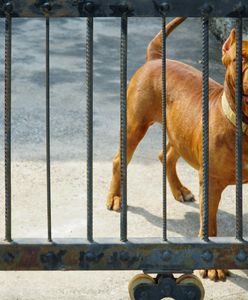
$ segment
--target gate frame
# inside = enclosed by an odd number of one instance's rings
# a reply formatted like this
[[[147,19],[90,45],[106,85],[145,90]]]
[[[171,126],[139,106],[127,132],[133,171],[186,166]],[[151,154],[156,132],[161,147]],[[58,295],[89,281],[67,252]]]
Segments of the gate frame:
[[[6,47],[5,108],[6,115],[5,123],[6,201],[6,241],[0,241],[0,270],[142,270],[148,272],[164,273],[173,272],[190,272],[196,269],[210,269],[214,268],[227,269],[248,269],[248,242],[242,238],[242,210],[240,206],[242,202],[242,180],[237,198],[241,198],[239,204],[237,216],[237,223],[238,233],[236,238],[208,238],[205,223],[204,240],[196,238],[183,238],[167,239],[165,232],[162,238],[146,239],[127,239],[126,206],[121,216],[121,239],[103,239],[95,240],[92,233],[93,221],[92,200],[92,152],[93,146],[92,142],[93,86],[92,81],[93,67],[93,17],[122,17],[122,70],[121,81],[123,106],[121,115],[125,117],[126,105],[125,106],[126,97],[127,23],[128,17],[161,17],[163,21],[167,17],[181,16],[194,17],[201,17],[208,33],[208,17],[234,17],[240,19],[248,16],[248,6],[243,5],[239,1],[223,0],[210,4],[203,0],[199,1],[189,0],[186,5],[181,0],[167,1],[134,0],[130,1],[105,1],[61,0],[58,4],[56,0],[51,1],[35,0],[0,0],[0,17],[6,18]],[[51,233],[51,206],[50,192],[48,191],[48,240],[20,239],[12,241],[11,236],[11,120],[11,19],[20,17],[43,17],[46,21],[47,35],[49,31],[49,17],[87,17],[88,23],[87,77],[88,129],[88,224],[87,239],[53,239]],[[48,190],[50,185],[50,144],[49,127],[47,126],[47,150]],[[47,55],[47,93],[47,124],[49,125],[49,55]],[[208,64],[206,64],[203,73],[208,79]],[[208,102],[208,87],[204,99]],[[49,34],[45,42],[49,45]],[[126,121],[124,117],[123,125],[125,130]],[[47,54],[49,54],[49,46],[47,47]],[[126,134],[124,129],[123,140]],[[207,212],[207,200],[205,208]],[[122,168],[126,169],[125,163]],[[242,23],[238,25],[242,28]],[[206,212],[205,221],[207,222]],[[208,39],[208,35],[204,37]]]

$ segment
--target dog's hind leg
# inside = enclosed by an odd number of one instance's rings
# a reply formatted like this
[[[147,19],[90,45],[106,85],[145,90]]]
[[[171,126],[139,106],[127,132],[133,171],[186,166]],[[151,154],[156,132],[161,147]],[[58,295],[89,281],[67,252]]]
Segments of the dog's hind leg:
[[[119,211],[121,208],[120,185],[120,151],[118,151],[115,156],[113,162],[113,169],[112,178],[110,186],[106,204],[108,209],[116,211]],[[149,126],[149,123],[143,124],[137,122],[134,118],[130,117],[129,120],[127,130],[127,164],[129,163],[137,146],[146,133]]]
[[[182,202],[186,202],[195,201],[194,195],[192,194],[190,190],[185,187],[180,181],[177,175],[176,168],[176,164],[180,156],[173,146],[169,143],[168,142],[166,149],[166,157],[167,175],[168,181],[173,195],[176,200]],[[159,159],[163,164],[163,152],[161,151],[159,155]]]

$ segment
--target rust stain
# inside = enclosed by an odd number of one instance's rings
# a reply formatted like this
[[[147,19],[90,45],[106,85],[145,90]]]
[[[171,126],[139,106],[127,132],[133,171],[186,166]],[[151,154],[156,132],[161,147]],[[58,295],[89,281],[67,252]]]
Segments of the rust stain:
[[[34,268],[34,267],[39,265],[39,261],[38,257],[39,249],[32,248],[25,251],[24,251],[19,263],[22,269],[25,268]]]

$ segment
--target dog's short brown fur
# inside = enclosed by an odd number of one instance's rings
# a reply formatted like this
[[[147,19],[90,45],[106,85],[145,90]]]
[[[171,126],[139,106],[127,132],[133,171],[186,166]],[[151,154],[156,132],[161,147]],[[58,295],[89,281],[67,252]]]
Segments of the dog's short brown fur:
[[[180,181],[176,172],[176,164],[179,157],[183,157],[191,166],[198,170],[200,191],[200,226],[199,235],[202,236],[202,106],[202,73],[189,65],[173,60],[167,59],[166,70],[167,128],[168,140],[166,156],[167,164],[167,176],[173,196],[179,201],[194,201],[194,196]],[[229,185],[235,184],[235,126],[228,120],[223,111],[221,103],[221,99],[224,91],[231,108],[235,112],[235,92],[236,64],[235,59],[236,55],[235,30],[233,30],[223,46],[222,61],[226,68],[226,73],[224,86],[209,78],[209,236],[217,236],[216,215],[222,192]],[[161,123],[162,116],[161,107],[161,91],[162,87],[161,68],[161,55],[162,33],[160,32],[150,43],[147,49],[147,62],[135,73],[130,82],[127,94],[127,159],[129,163],[138,144],[150,126],[156,122]],[[113,162],[113,175],[107,201],[107,208],[118,211],[121,207],[120,190],[120,155],[118,150]],[[243,95],[242,99],[243,121],[248,123],[248,41],[243,41],[242,51],[243,65]],[[248,136],[243,134],[243,181],[248,182]],[[202,275],[214,279],[224,279],[226,275],[226,270],[205,270]],[[167,25],[166,30],[167,35],[185,19],[177,18]],[[163,158],[162,152],[159,157],[162,162]]]

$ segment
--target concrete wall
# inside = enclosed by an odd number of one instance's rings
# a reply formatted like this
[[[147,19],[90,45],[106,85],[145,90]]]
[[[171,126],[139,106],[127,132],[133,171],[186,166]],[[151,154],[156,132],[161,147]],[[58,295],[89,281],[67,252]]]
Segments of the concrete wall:
[[[232,28],[235,27],[235,19],[228,18],[213,18],[210,23],[210,27],[215,36],[223,42],[228,36]],[[244,37],[246,39],[248,39],[248,19],[247,19],[243,21]]]

